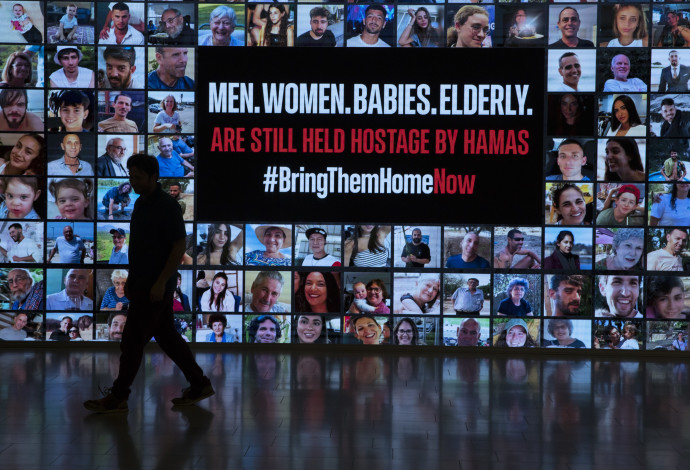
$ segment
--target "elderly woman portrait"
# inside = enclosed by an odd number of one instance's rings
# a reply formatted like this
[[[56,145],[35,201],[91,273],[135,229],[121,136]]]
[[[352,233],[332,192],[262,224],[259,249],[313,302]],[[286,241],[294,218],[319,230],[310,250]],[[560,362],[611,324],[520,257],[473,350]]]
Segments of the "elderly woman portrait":
[[[244,41],[237,37],[233,37],[233,33],[237,25],[237,15],[234,9],[230,6],[220,5],[213,10],[209,16],[209,23],[211,34],[204,34],[206,31],[200,31],[199,46],[244,46]]]
[[[295,308],[297,312],[330,313],[340,313],[340,286],[336,277],[337,273],[313,271],[308,273],[302,272],[298,273],[299,277],[298,289],[295,294]]]
[[[414,289],[400,296],[400,308],[396,309],[396,313],[405,315],[428,314],[436,314],[440,313],[440,300],[439,296],[440,290],[440,280],[438,274],[422,274],[417,280]]]
[[[214,313],[209,316],[207,324],[212,331],[206,336],[206,342],[231,343],[235,343],[239,341],[233,333],[225,331],[227,327],[227,319],[225,315],[217,313]]]
[[[604,258],[595,263],[595,268],[601,270],[637,270],[642,269],[644,246],[644,230],[640,228],[638,229],[618,229],[615,233],[612,239],[610,253]]]
[[[33,75],[32,70],[32,61],[28,54],[17,51],[9,55],[6,61],[2,74],[2,81],[0,81],[0,87],[17,88],[32,86]]]
[[[102,300],[100,310],[114,310],[119,311],[128,309],[129,301],[125,294],[125,286],[128,276],[128,270],[116,269],[111,273],[111,279],[113,286],[107,289]]]
[[[529,328],[526,322],[521,319],[512,319],[506,323],[506,325],[495,341],[494,346],[497,347],[537,347],[537,344],[529,333]]]
[[[533,316],[532,307],[524,298],[529,288],[529,284],[526,278],[514,278],[509,283],[506,289],[508,297],[500,302],[498,309],[498,316],[513,316],[518,317]]]
[[[586,346],[580,339],[572,338],[573,330],[573,321],[566,319],[551,319],[546,321],[546,327],[549,334],[556,339],[550,340],[544,339],[543,343],[545,347],[581,348],[586,348]]]
[[[254,250],[245,254],[245,260],[247,265],[252,266],[291,266],[291,256],[280,251],[292,247],[292,230],[290,225],[259,225],[254,227],[254,233],[259,243],[264,246],[263,250]]]

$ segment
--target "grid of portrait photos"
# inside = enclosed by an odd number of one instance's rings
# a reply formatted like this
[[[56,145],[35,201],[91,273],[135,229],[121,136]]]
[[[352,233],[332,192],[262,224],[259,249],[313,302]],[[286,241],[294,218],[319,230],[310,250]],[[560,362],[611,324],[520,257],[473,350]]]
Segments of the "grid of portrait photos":
[[[690,4],[678,1],[474,1],[320,2],[78,2],[44,1],[0,2],[0,341],[119,341],[127,320],[128,243],[132,210],[138,197],[128,182],[127,158],[139,152],[157,156],[163,189],[178,201],[186,224],[187,248],[179,267],[173,306],[177,331],[189,342],[565,348],[685,351],[687,347],[690,309],[690,174]],[[374,224],[275,221],[252,224],[223,216],[211,222],[195,218],[196,184],[213,184],[218,175],[197,175],[196,120],[197,70],[215,65],[196,63],[199,47],[494,47],[543,49],[546,72],[544,154],[544,224],[537,226],[478,226],[464,223],[459,213],[457,225]]]

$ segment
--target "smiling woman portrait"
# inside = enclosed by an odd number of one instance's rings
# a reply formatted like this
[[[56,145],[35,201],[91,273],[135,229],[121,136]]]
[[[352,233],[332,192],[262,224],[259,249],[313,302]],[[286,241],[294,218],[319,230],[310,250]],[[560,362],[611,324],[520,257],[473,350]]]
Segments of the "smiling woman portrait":
[[[265,247],[265,250],[256,250],[246,253],[245,258],[246,264],[252,266],[291,266],[291,257],[284,254],[279,250],[292,247],[292,228],[288,225],[259,225],[254,228],[254,232],[258,241]]]

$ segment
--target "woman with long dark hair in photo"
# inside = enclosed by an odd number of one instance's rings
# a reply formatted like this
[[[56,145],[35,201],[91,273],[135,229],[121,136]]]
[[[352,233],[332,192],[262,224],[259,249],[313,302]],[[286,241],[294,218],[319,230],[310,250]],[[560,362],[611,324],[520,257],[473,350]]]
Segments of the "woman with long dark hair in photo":
[[[642,137],[646,136],[646,127],[642,123],[633,100],[628,95],[619,95],[614,99],[611,111],[610,126],[605,136],[611,136],[620,137],[624,136],[633,137]]]
[[[433,27],[429,12],[426,7],[419,7],[416,11],[410,7],[407,12],[411,19],[403,31],[397,43],[402,47],[439,47],[440,41],[438,33]]]
[[[391,226],[367,225],[357,225],[352,234],[344,243],[344,260],[345,266],[370,267],[385,267],[389,265],[390,261],[390,250],[386,239],[391,230]]]
[[[272,4],[260,4],[255,7],[252,19],[255,28],[259,29],[258,39],[255,36],[256,45],[260,46],[275,47],[292,47],[294,43],[294,36],[293,27],[288,23],[289,17],[289,6],[277,3]],[[262,11],[267,11],[268,15],[262,18]]]

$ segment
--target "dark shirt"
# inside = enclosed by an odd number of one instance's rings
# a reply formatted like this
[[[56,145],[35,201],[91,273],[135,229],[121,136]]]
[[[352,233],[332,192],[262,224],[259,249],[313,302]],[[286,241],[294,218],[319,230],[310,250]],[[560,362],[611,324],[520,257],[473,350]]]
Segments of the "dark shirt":
[[[499,305],[498,312],[505,315],[515,317],[524,317],[533,310],[530,305],[526,300],[522,299],[520,301],[520,305],[516,306],[512,301],[510,297],[501,301]]]
[[[187,76],[184,76],[177,79],[175,84],[171,87],[161,81],[156,71],[156,69],[148,74],[148,89],[157,90],[194,90],[194,80],[193,80]]]
[[[470,269],[486,269],[490,267],[489,262],[484,258],[478,255],[473,261],[469,262],[464,261],[461,254],[459,254],[449,257],[446,262],[446,268],[463,269],[467,268]]]
[[[664,121],[661,128],[660,137],[690,137],[690,124],[684,116],[682,111],[676,108],[676,113],[671,123]]]
[[[588,40],[578,38],[578,43],[576,46],[572,47],[565,44],[562,39],[560,39],[554,43],[549,45],[549,47],[558,48],[593,48],[594,46],[593,42]]]
[[[430,259],[430,250],[427,244],[421,243],[419,245],[415,245],[412,243],[407,243],[404,248],[402,252],[401,257],[406,257],[411,254],[420,259]],[[424,267],[424,264],[416,262],[407,262],[405,267]]]
[[[186,237],[186,232],[179,205],[171,196],[164,192],[159,183],[153,193],[146,197],[139,197],[135,203],[130,225],[129,258],[129,269],[128,286],[137,290],[150,290],[162,271],[176,241]],[[174,274],[166,284],[166,291],[173,291],[177,282],[177,278]]]
[[[332,47],[336,46],[336,40],[334,35],[332,31],[327,29],[319,40],[314,39],[308,31],[298,36],[295,42],[295,46],[300,47]]]

